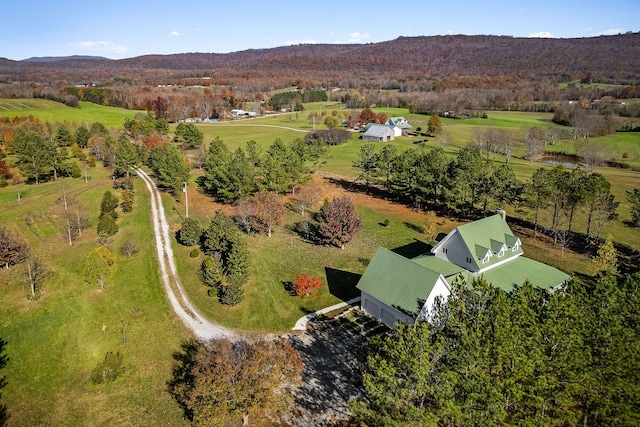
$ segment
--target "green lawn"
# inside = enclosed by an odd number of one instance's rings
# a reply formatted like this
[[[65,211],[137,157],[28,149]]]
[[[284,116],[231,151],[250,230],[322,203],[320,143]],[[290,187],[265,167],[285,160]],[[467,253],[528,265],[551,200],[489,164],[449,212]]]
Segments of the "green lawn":
[[[117,258],[114,274],[104,293],[94,284],[85,284],[82,278],[85,255],[99,243],[95,231],[100,200],[104,191],[111,188],[108,170],[91,170],[91,181],[67,179],[35,186],[23,186],[22,200],[18,203],[14,187],[0,189],[0,223],[19,231],[29,242],[33,251],[43,257],[54,273],[46,284],[39,300],[27,300],[28,288],[23,279],[23,265],[0,271],[1,302],[0,313],[0,335],[8,344],[5,351],[10,360],[2,374],[7,376],[8,385],[3,391],[3,401],[9,408],[11,415],[9,425],[183,425],[182,412],[165,392],[165,383],[170,377],[171,353],[179,348],[181,340],[187,337],[187,332],[173,314],[166,300],[157,272],[157,264],[148,212],[149,202],[146,191],[141,185],[137,186],[135,212],[119,217],[120,231],[109,245]],[[91,216],[94,225],[70,248],[62,233],[59,214],[63,187],[67,195],[81,201]],[[122,352],[125,358],[126,374],[112,384],[97,386],[89,384],[89,373],[109,350]],[[135,239],[140,248],[140,253],[129,259],[118,254],[119,245],[127,238]],[[121,319],[125,319],[126,344],[121,343]]]

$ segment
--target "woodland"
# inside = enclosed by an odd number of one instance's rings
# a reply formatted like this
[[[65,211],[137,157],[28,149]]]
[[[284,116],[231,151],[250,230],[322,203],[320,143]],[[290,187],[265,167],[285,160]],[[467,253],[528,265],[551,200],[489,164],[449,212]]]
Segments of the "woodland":
[[[102,425],[222,425],[295,423],[306,416],[323,425],[631,425],[638,424],[640,331],[639,291],[640,163],[640,32],[581,39],[524,39],[501,36],[402,37],[388,42],[362,45],[302,45],[220,54],[153,55],[119,60],[91,57],[0,59],[0,101],[54,101],[65,119],[52,123],[27,114],[0,118],[0,261],[5,323],[0,330],[0,386],[13,392],[0,400],[0,425],[51,424],[64,421]],[[376,245],[426,249],[446,229],[504,207],[512,212],[508,220],[538,259],[571,270],[575,281],[554,292],[541,291],[528,281],[508,294],[481,280],[453,284],[451,297],[437,306],[431,322],[368,336],[362,325],[352,325],[366,340],[345,355],[352,370],[338,380],[362,391],[364,398],[351,398],[342,418],[328,420],[317,407],[308,415],[296,388],[325,374],[309,371],[296,336],[285,333],[293,319],[356,295],[355,284]],[[217,322],[247,334],[242,340],[195,341],[170,313],[159,280],[150,234],[148,199],[135,170],[148,168],[160,190],[170,219],[179,274],[198,309]],[[357,130],[400,113],[412,118],[414,127],[396,140],[378,144],[358,140]],[[122,114],[109,127],[99,119],[77,122],[65,118],[90,104]],[[255,112],[273,134],[233,127],[249,120],[230,116],[232,108]],[[50,357],[35,350],[54,335]],[[115,415],[109,401],[112,392],[124,413]],[[556,155],[561,165],[540,164],[538,160]],[[339,330],[344,319],[320,318]],[[20,402],[45,400],[38,408]]]

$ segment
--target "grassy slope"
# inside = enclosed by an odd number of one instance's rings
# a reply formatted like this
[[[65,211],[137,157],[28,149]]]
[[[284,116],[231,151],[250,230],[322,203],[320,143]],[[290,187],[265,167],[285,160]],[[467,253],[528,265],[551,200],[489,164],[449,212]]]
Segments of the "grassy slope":
[[[9,362],[4,372],[9,383],[2,395],[11,412],[10,425],[182,425],[181,411],[164,391],[166,380],[170,377],[171,353],[179,348],[180,340],[188,335],[173,315],[166,301],[158,276],[149,220],[147,194],[141,186],[137,189],[135,211],[118,219],[121,229],[109,246],[115,254],[124,238],[134,238],[140,246],[141,252],[129,260],[118,255],[113,278],[109,281],[106,292],[99,291],[98,286],[83,283],[82,274],[86,253],[98,245],[95,231],[99,202],[110,183],[106,170],[93,171],[93,179],[86,183],[81,180],[67,180],[30,187],[19,204],[12,189],[0,189],[0,222],[17,230],[28,239],[34,251],[43,255],[55,273],[38,301],[30,301],[26,298],[28,290],[21,277],[22,266],[1,271],[0,336],[8,342],[7,351]],[[85,231],[83,237],[70,248],[61,234],[53,206],[57,205],[64,185],[68,195],[75,195],[90,211],[94,228]],[[88,382],[90,371],[110,349],[124,353],[127,371],[123,378],[110,385],[94,386]],[[121,344],[121,318],[126,320],[127,344]],[[24,218],[31,218],[34,222],[29,228]],[[108,326],[102,333],[102,324]]]
[[[0,109],[0,117],[5,117],[26,116],[31,115],[45,122],[60,123],[64,122],[83,123],[92,123],[98,121],[110,128],[122,126],[125,118],[133,118],[138,111],[126,110],[118,108],[102,106],[86,102],[79,102],[80,108],[75,108],[67,107],[62,104],[45,101],[47,103],[26,103],[25,108],[9,110]]]

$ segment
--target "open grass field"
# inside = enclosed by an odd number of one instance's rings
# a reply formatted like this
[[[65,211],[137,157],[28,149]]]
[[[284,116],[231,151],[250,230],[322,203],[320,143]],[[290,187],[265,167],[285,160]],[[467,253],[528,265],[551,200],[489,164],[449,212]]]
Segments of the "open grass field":
[[[86,102],[79,102],[79,108],[74,108],[68,107],[63,104],[52,101],[45,100],[19,99],[0,99],[0,117],[7,117],[12,118],[16,116],[27,116],[31,115],[45,122],[58,123],[68,122],[69,123],[82,123],[89,124],[95,122],[102,122],[107,128],[113,128],[121,126],[124,122],[125,118],[133,118],[138,111],[128,110],[117,108],[98,105]]]
[[[38,301],[28,300],[28,288],[21,278],[22,266],[0,271],[0,337],[9,342],[6,351],[11,361],[3,372],[9,383],[2,397],[12,413],[11,425],[184,425],[181,412],[165,391],[170,374],[171,355],[188,334],[171,311],[159,282],[149,215],[149,200],[142,183],[137,181],[134,213],[119,215],[120,230],[109,246],[117,257],[114,274],[105,292],[81,279],[86,254],[98,244],[95,228],[101,197],[111,186],[109,171],[100,167],[90,170],[90,181],[68,179],[37,185],[12,185],[0,189],[0,223],[22,233],[36,253],[42,254],[54,272]],[[409,256],[428,249],[426,236],[418,230],[424,215],[401,205],[347,190],[343,180],[358,175],[351,165],[363,143],[356,133],[349,143],[331,149],[315,182],[328,198],[348,192],[364,221],[363,231],[343,249],[309,244],[292,230],[302,216],[290,208],[283,225],[277,227],[273,236],[247,236],[252,257],[249,283],[244,286],[246,300],[237,307],[222,306],[208,293],[195,274],[204,256],[189,258],[191,249],[174,243],[179,272],[189,296],[199,309],[213,320],[248,333],[280,333],[289,330],[300,316],[355,296],[355,284],[378,246],[401,250]],[[232,150],[254,139],[265,149],[277,137],[287,142],[313,129],[307,118],[310,109],[331,111],[336,104],[319,102],[306,111],[235,122],[201,125],[206,142],[219,135]],[[468,143],[476,126],[500,126],[518,131],[522,126],[545,125],[550,121],[550,114],[490,113],[489,118],[465,121],[444,119],[451,142],[443,148],[452,155]],[[629,169],[600,168],[612,183],[615,196],[623,203],[619,210],[620,218],[605,229],[620,244],[640,250],[640,231],[622,223],[630,216],[624,201],[625,191],[640,186],[640,174]],[[590,259],[586,254],[564,251],[549,241],[535,240],[522,229],[525,254],[579,276],[589,274]],[[59,213],[63,189],[89,210],[93,226],[70,248],[63,237]],[[88,380],[91,370],[109,350],[123,352],[127,369],[123,377],[110,385],[92,386]],[[219,205],[197,190],[193,180],[201,172],[193,170],[189,196],[190,216],[198,219],[203,227],[218,207],[231,213],[232,207]],[[324,286],[318,295],[305,298],[292,296],[286,288],[298,273],[319,276]],[[117,126],[133,112],[83,104],[82,110],[94,112],[86,122],[101,121],[102,113],[113,112],[110,122]],[[178,229],[185,206],[165,194],[163,200],[173,232]],[[517,153],[510,163],[520,178],[526,180],[537,167],[552,167],[538,163],[533,168]],[[79,121],[76,109],[54,106],[53,122]],[[414,145],[415,137],[401,137],[391,142],[400,149],[428,149],[435,141]],[[117,252],[125,239],[136,240],[141,251],[129,260]],[[425,129],[428,117],[408,114],[399,109],[379,109],[394,117],[402,115]],[[448,232],[459,223],[456,218],[438,218],[438,232]],[[531,214],[507,206],[509,214],[531,219]],[[579,213],[574,230],[584,231],[585,217]],[[637,141],[611,139],[611,144],[634,145]],[[127,342],[122,344],[121,319],[125,319]],[[29,110],[13,111],[0,114],[17,115]],[[496,165],[505,161],[501,156],[494,156]]]
[[[116,254],[115,270],[104,293],[94,284],[85,284],[82,276],[86,254],[99,244],[95,229],[102,194],[110,187],[109,172],[100,168],[90,171],[90,181],[67,179],[35,186],[20,186],[22,200],[18,202],[15,187],[0,189],[0,222],[28,239],[33,251],[44,258],[53,273],[38,300],[28,300],[28,286],[23,279],[23,266],[0,270],[0,335],[8,344],[5,350],[10,360],[2,374],[7,376],[8,385],[3,391],[3,399],[12,414],[8,425],[22,426],[27,425],[183,425],[182,413],[165,391],[165,383],[170,376],[171,357],[187,334],[167,303],[158,275],[156,258],[152,242],[146,190],[138,184],[134,212],[119,217],[120,230],[108,247]],[[71,197],[81,202],[91,217],[93,226],[70,248],[64,237],[59,216],[63,190]],[[97,386],[89,382],[89,373],[108,351],[120,351],[125,357],[126,373],[114,383]],[[124,239],[135,239],[141,251],[129,260],[117,253]],[[122,343],[121,320],[125,322],[126,343]]]

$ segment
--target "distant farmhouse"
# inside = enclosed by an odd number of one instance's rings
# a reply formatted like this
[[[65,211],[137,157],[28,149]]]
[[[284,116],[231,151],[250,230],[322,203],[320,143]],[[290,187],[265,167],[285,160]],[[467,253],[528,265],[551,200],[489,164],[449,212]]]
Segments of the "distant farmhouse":
[[[456,278],[464,279],[468,285],[476,278],[482,277],[494,286],[508,292],[528,280],[541,289],[553,289],[561,286],[570,280],[570,276],[554,268],[523,256],[522,242],[515,236],[502,216],[497,214],[486,218],[457,227],[432,248],[431,253],[409,259],[383,248],[378,249],[357,285],[361,292],[361,308],[368,314],[392,328],[398,321],[413,324],[417,321],[428,320],[437,297],[448,298],[452,284]]]
[[[363,135],[362,134],[362,139],[366,141],[373,141],[377,142],[390,141],[394,139],[396,135],[393,127],[387,125],[381,124],[369,124],[364,127],[365,131]]]
[[[404,117],[394,117],[388,119],[386,123],[382,124],[370,123],[364,126],[365,133],[362,136],[362,140],[380,142],[393,140],[395,138],[406,134],[412,130],[412,127]]]

